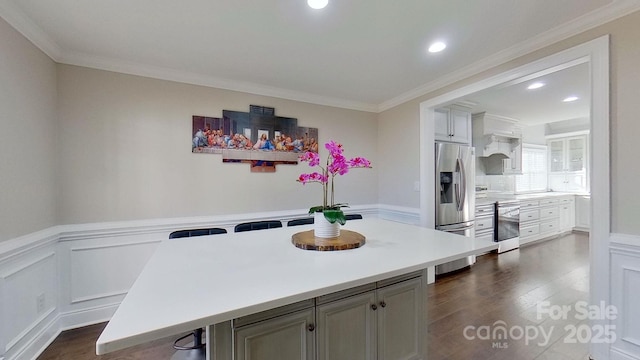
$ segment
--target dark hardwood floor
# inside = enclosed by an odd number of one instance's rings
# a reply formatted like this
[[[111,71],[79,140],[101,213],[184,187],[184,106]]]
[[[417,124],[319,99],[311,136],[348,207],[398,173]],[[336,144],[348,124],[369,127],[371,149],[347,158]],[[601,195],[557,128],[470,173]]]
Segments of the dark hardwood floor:
[[[478,257],[477,263],[467,270],[441,277],[433,284],[428,286],[428,359],[493,359],[537,359],[541,360],[588,359],[588,345],[579,343],[570,343],[571,335],[565,328],[586,323],[577,319],[574,312],[569,312],[565,319],[555,319],[545,314],[537,315],[537,302],[546,301],[552,309],[554,305],[569,305],[573,309],[577,301],[587,301],[589,281],[588,239],[586,235],[572,234],[564,237],[547,241],[502,254],[489,254]],[[101,356],[95,355],[95,342],[106,324],[102,323],[64,332],[37,358],[41,360],[66,359],[74,360],[95,359],[123,360],[146,359],[169,359],[175,351],[171,346],[176,336]],[[498,339],[500,325],[507,330],[507,338]],[[531,340],[524,339],[523,333],[528,333]]]
[[[493,253],[478,257],[477,263],[468,270],[440,278],[428,288],[428,359],[522,359],[551,359],[555,360],[572,359],[588,359],[588,344],[572,343],[571,327],[586,323],[576,317],[575,306],[577,301],[588,301],[589,281],[589,251],[587,235],[572,234],[498,255]],[[546,302],[546,309],[559,309],[555,305],[569,305],[572,309],[565,318],[554,312],[552,318],[543,312],[538,314],[538,302]],[[508,330],[507,339],[499,339],[500,331],[493,332],[501,326]],[[520,330],[528,332],[530,341],[524,339]]]

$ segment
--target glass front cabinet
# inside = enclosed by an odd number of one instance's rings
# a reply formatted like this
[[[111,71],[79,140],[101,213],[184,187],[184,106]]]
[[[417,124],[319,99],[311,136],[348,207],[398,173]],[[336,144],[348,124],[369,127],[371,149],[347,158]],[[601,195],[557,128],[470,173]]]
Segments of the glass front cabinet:
[[[549,189],[555,191],[588,192],[588,134],[565,137],[559,137],[549,138],[547,142],[549,158],[548,164],[549,182]]]

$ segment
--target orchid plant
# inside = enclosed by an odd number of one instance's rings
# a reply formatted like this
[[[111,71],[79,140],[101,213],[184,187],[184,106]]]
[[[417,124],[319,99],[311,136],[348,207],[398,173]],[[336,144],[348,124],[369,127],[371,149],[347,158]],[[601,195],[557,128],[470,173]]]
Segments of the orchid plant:
[[[310,167],[319,167],[320,171],[301,174],[297,181],[303,184],[310,183],[320,183],[323,187],[323,204],[319,206],[310,207],[309,213],[322,212],[325,218],[331,223],[337,222],[342,225],[346,224],[346,219],[341,208],[349,206],[345,203],[335,203],[334,195],[335,193],[334,180],[337,175],[345,175],[351,168],[371,168],[370,161],[362,157],[356,157],[348,160],[344,157],[342,145],[333,141],[330,141],[325,144],[325,148],[329,151],[325,166],[320,165],[320,157],[318,153],[312,152],[306,152],[300,156],[300,160],[308,162]]]

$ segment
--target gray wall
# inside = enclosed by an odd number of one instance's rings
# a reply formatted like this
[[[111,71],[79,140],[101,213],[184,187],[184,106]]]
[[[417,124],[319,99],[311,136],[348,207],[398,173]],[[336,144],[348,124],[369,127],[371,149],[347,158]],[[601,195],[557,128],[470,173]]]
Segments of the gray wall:
[[[611,141],[611,231],[636,235],[640,234],[640,222],[636,221],[640,213],[640,192],[636,189],[637,181],[640,177],[640,166],[635,166],[637,154],[637,135],[640,131],[640,122],[637,117],[640,112],[640,103],[637,99],[637,88],[640,83],[640,72],[637,67],[640,62],[640,49],[637,45],[637,35],[640,31],[640,12],[636,12],[575,36],[479,74],[388,110],[379,115],[379,142],[387,144],[396,144],[401,143],[406,146],[390,146],[385,149],[383,160],[384,167],[379,174],[380,203],[401,206],[419,207],[419,200],[404,183],[394,192],[384,191],[398,183],[398,174],[407,179],[417,178],[419,171],[419,160],[414,156],[407,157],[406,154],[417,154],[419,150],[419,104],[427,99],[446,93],[454,89],[503,72],[607,34],[611,34],[610,60],[611,64]],[[408,160],[403,162],[394,162],[390,160],[402,158]],[[604,219],[594,219],[594,221],[607,221]]]
[[[248,164],[223,164],[221,155],[191,153],[192,115],[221,117],[223,110],[248,111],[251,104],[275,107],[276,115],[297,118],[299,126],[318,127],[322,157],[326,155],[323,145],[328,139],[344,143],[346,157],[365,156],[373,162],[374,169],[356,169],[336,180],[336,200],[353,204],[377,204],[377,185],[379,162],[377,154],[377,114],[336,108],[248,94],[65,65],[58,65],[59,114],[61,131],[60,140],[60,220],[62,224],[229,214],[306,208],[322,203],[321,186],[317,184],[302,185],[296,182],[300,173],[314,171],[305,162],[298,165],[278,165],[276,173],[251,173]]]
[[[0,241],[6,240],[49,227],[56,224],[56,131],[56,66],[54,62],[0,18]]]

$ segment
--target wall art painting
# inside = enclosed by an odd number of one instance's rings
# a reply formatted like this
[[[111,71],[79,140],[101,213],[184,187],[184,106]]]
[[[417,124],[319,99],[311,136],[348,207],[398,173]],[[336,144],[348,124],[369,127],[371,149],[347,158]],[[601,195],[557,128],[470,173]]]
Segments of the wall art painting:
[[[318,128],[298,127],[296,118],[275,116],[275,108],[251,105],[250,112],[223,110],[222,118],[199,116],[193,116],[192,137],[192,153],[203,153],[222,154],[222,162],[227,163],[249,163],[252,172],[275,172],[277,164],[297,164],[299,155],[306,151],[318,152]]]

